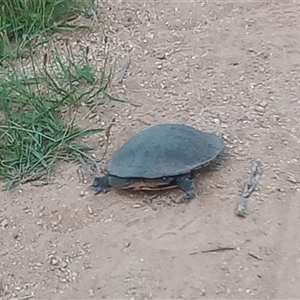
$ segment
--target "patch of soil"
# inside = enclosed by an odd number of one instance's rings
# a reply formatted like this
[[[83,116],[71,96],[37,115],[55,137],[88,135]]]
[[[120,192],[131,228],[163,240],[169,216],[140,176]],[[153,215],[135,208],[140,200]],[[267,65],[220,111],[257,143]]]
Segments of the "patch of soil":
[[[225,299],[253,299],[296,298],[300,296],[299,277],[299,256],[300,242],[298,230],[300,210],[299,197],[299,156],[300,32],[300,5],[296,2],[246,2],[228,3],[155,1],[139,2],[107,1],[99,7],[99,18],[103,23],[111,54],[116,57],[119,74],[131,55],[131,64],[126,78],[120,85],[115,81],[114,90],[139,106],[111,101],[98,109],[99,118],[87,120],[86,124],[107,124],[112,118],[116,119],[105,160],[131,136],[152,124],[178,122],[222,135],[227,144],[226,159],[222,159],[219,166],[197,176],[197,197],[188,204],[174,204],[183,194],[177,189],[154,194],[111,191],[105,195],[95,196],[89,186],[93,179],[87,176],[85,184],[79,184],[76,165],[65,166],[58,171],[56,179],[47,186],[37,187],[27,184],[8,192],[1,192],[0,227],[0,295],[3,299],[29,297],[40,299],[159,299]],[[240,194],[255,160],[260,161],[264,174],[258,187],[248,200],[248,214],[246,218],[238,218],[235,213]],[[91,50],[104,40],[101,31],[80,36],[81,42],[90,46]],[[104,150],[100,136],[91,138],[91,144],[98,150],[94,153],[100,158]],[[230,247],[234,250],[212,252],[202,252],[220,247]]]

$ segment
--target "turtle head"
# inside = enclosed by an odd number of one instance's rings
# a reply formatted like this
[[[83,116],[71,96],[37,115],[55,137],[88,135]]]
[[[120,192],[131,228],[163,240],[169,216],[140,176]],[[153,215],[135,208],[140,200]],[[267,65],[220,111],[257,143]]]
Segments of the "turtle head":
[[[103,177],[95,177],[94,181],[93,182],[92,187],[93,187],[95,191],[95,195],[100,194],[105,194],[109,191],[111,186],[110,187],[109,180],[109,176],[108,174]]]

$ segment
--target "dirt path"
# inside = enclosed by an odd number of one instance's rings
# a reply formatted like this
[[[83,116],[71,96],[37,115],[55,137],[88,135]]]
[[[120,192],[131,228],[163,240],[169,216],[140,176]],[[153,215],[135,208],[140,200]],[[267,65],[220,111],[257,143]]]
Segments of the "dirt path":
[[[108,195],[94,196],[88,185],[79,185],[75,165],[61,170],[53,184],[39,188],[27,185],[8,193],[1,193],[0,228],[0,296],[7,298],[34,294],[36,299],[118,299],[200,299],[254,299],[299,298],[300,255],[299,222],[300,211],[299,196],[299,156],[300,32],[300,4],[294,3],[200,3],[150,1],[146,3],[107,1],[106,6],[106,33],[109,38],[110,50],[119,59],[118,66],[123,66],[132,53],[132,62],[128,76],[122,85],[116,85],[115,90],[141,106],[137,107],[111,102],[107,109],[99,108],[100,120],[107,123],[114,116],[116,121],[110,141],[107,158],[129,137],[151,124],[176,122],[188,124],[223,136],[227,145],[226,157],[210,170],[197,178],[197,198],[187,205],[172,203],[183,194],[176,190],[153,195],[145,193],[131,194],[112,191]],[[247,218],[239,219],[234,214],[241,190],[254,160],[261,161],[264,174],[260,184],[249,200]],[[101,33],[83,37],[92,47],[102,38]],[[211,253],[201,252],[219,247],[234,247],[235,250]],[[94,141],[99,157],[103,150],[95,137]],[[152,199],[152,205],[145,204],[146,199]]]

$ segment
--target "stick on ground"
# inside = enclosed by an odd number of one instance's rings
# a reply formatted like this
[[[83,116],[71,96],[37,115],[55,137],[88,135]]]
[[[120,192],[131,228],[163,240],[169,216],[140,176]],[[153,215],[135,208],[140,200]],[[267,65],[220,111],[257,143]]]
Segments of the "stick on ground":
[[[258,162],[254,162],[253,167],[252,165],[251,173],[246,183],[245,183],[244,187],[239,204],[237,210],[237,216],[244,217],[246,216],[246,212],[247,200],[250,196],[258,184],[260,180],[262,175],[262,171],[260,166]]]
[[[126,64],[124,68],[121,76],[118,83],[121,84],[125,78],[128,72],[131,62],[131,57],[130,55],[129,59]]]
[[[236,250],[236,248],[234,247],[221,247],[219,248],[213,249],[207,250],[200,251],[203,253],[219,252],[224,251],[232,250]]]

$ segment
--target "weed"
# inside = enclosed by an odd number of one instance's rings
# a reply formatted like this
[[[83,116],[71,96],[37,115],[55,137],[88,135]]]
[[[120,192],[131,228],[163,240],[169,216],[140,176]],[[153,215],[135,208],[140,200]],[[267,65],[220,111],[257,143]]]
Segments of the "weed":
[[[78,143],[81,139],[102,131],[102,128],[90,129],[81,129],[76,126],[77,109],[84,104],[92,109],[96,106],[103,103],[103,99],[107,94],[112,78],[112,71],[106,71],[107,63],[99,74],[87,60],[88,50],[83,51],[81,59],[74,58],[71,47],[67,46],[68,56],[64,57],[57,49],[51,58],[53,64],[48,63],[49,57],[45,55],[42,67],[37,67],[32,56],[32,76],[25,71],[25,66],[21,74],[13,68],[9,71],[0,67],[0,108],[2,112],[0,116],[0,179],[7,180],[5,187],[9,189],[20,183],[39,179],[52,172],[57,161],[74,161],[83,164],[91,164],[93,168],[97,170],[97,163],[87,152],[88,148]],[[96,97],[102,100],[97,102]]]
[[[71,25],[69,21],[78,16],[78,14],[86,14],[94,8],[93,0],[15,0],[0,0],[0,59],[2,60],[8,57],[19,57],[22,53],[23,49],[29,45],[32,45],[32,41],[36,40],[41,34],[58,31],[58,29],[77,28],[78,26]]]

